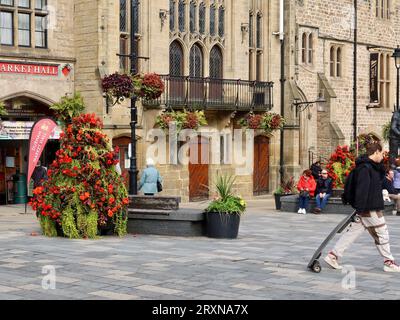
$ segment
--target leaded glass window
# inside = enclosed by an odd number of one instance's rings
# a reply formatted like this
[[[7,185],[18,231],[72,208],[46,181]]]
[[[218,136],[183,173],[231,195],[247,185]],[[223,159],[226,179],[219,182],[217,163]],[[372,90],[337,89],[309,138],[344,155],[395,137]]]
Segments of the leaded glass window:
[[[183,51],[181,45],[176,41],[174,41],[170,46],[170,63],[169,67],[170,75],[173,76],[182,76],[183,74]]]
[[[225,29],[225,11],[224,7],[221,6],[219,9],[219,35],[221,38],[224,37]]]
[[[170,17],[170,31],[174,31],[175,29],[175,2],[174,0],[170,0],[170,7],[169,11]]]
[[[36,0],[35,3],[35,9],[42,10],[44,10],[46,5],[46,0]]]
[[[206,21],[205,23],[206,8],[204,3],[201,3],[199,7],[199,32],[204,35],[205,33],[205,29]]]
[[[203,54],[201,49],[199,45],[198,44],[194,44],[191,49],[190,52],[190,76],[193,77],[203,77]]]
[[[259,13],[257,16],[256,29],[256,42],[257,48],[261,48],[262,46],[262,17]]]
[[[132,0],[130,1],[134,1],[133,5],[133,9],[134,27],[134,33],[139,33],[139,0]]]
[[[215,36],[216,34],[216,10],[213,4],[210,8],[210,34],[211,36]]]
[[[127,24],[127,0],[120,0],[120,31],[122,32],[126,32],[128,31]]]
[[[183,0],[180,0],[179,3],[178,11],[179,17],[179,30],[180,32],[184,32],[185,30],[185,4]]]
[[[214,46],[211,51],[210,54],[210,78],[214,78],[221,79],[223,78],[223,58],[221,50],[218,46]]]
[[[18,3],[18,7],[25,8],[30,8],[30,0],[19,0]]]
[[[192,32],[192,33],[196,31],[197,18],[196,13],[196,4],[193,2],[191,2],[190,5],[190,32]]]
[[[14,4],[13,0],[0,0],[0,4],[3,5],[14,6]]]

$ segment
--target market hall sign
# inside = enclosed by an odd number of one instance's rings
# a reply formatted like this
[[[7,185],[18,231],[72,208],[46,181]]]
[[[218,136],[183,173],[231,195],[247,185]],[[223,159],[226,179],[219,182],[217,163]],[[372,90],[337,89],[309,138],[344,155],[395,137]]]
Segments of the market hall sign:
[[[59,76],[59,65],[41,64],[24,64],[12,62],[4,62],[0,61],[0,73],[19,74],[41,75],[42,76]]]

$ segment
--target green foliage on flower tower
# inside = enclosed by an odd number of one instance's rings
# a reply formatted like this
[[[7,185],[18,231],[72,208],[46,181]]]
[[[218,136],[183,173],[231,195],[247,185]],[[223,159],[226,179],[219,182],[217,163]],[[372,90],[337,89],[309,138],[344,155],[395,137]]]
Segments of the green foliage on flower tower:
[[[6,110],[5,104],[1,101],[0,102],[0,117],[3,116],[4,116],[8,114]]]
[[[127,231],[127,206],[129,201],[127,191],[121,178],[115,169],[116,157],[118,150],[112,150],[109,139],[102,131],[102,121],[93,114],[84,114],[72,119],[72,123],[67,125],[64,132],[60,135],[61,148],[56,154],[57,158],[51,165],[48,171],[48,179],[42,186],[35,189],[31,204],[33,209],[36,210],[44,235],[52,237],[58,235],[62,229],[63,235],[70,238],[96,238],[104,228],[112,228],[115,234],[123,237]]]

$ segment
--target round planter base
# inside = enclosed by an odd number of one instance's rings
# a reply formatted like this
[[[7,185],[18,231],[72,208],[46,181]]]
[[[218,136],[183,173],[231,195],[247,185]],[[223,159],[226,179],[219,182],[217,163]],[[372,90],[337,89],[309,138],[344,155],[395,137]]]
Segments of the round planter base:
[[[240,214],[229,214],[208,212],[206,213],[207,231],[207,236],[211,238],[218,238],[233,239],[237,238],[239,229],[240,219]]]

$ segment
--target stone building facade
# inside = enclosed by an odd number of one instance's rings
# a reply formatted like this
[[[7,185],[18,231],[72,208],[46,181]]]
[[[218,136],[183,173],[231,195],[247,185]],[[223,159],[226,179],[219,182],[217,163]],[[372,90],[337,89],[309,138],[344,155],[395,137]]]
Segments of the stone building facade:
[[[137,137],[137,161],[139,171],[143,170],[148,152],[157,145],[150,132],[156,128],[155,119],[164,109],[204,109],[208,124],[199,131],[217,130],[218,137],[203,139],[208,158],[218,160],[204,166],[185,163],[157,165],[164,179],[164,195],[181,195],[183,202],[214,196],[213,183],[218,171],[236,175],[236,190],[247,198],[273,191],[279,183],[280,151],[283,146],[285,175],[297,175],[309,165],[309,150],[316,156],[326,158],[337,145],[351,142],[353,131],[353,0],[339,0],[328,4],[318,0],[162,0],[134,1],[136,10],[132,13],[129,0],[0,0],[1,28],[0,62],[14,72],[0,72],[0,100],[6,102],[8,109],[45,109],[65,95],[77,91],[82,92],[88,112],[94,112],[103,119],[106,131],[115,145],[120,146],[121,166],[126,174],[129,166],[130,118],[129,100],[113,107],[107,106],[101,87],[101,77],[116,72],[128,72],[129,60],[116,54],[129,54],[130,22],[131,13],[135,17],[135,34],[138,58],[136,66],[140,73],[154,72],[163,75],[167,89],[161,98],[153,103],[138,102]],[[395,98],[395,69],[391,54],[399,41],[399,1],[358,1],[358,114],[358,133],[373,131],[380,135],[382,125],[390,119]],[[287,124],[282,145],[279,131],[267,136],[257,131],[246,146],[246,136],[234,140],[234,129],[239,129],[238,120],[252,111],[261,113],[267,109],[280,114],[281,58],[279,32],[281,3],[284,3],[285,64],[284,107]],[[372,101],[370,91],[370,67],[371,53],[379,53],[378,98]],[[314,101],[321,93],[327,101],[325,112],[318,112],[315,105],[297,114],[293,102]],[[27,72],[40,65],[58,67],[52,76]],[[242,141],[237,150],[228,149],[233,141]],[[229,161],[240,155],[241,165]],[[47,28],[44,34],[41,19],[45,19]],[[167,148],[168,157],[178,151]],[[211,188],[210,192],[201,186],[203,182]],[[246,161],[250,171],[243,171]],[[245,151],[255,151],[246,157]]]
[[[290,17],[288,33],[290,63],[287,67],[289,102],[297,97],[302,101],[314,101],[322,94],[327,101],[325,112],[318,112],[315,105],[300,114],[300,134],[301,147],[288,157],[293,159],[293,173],[297,163],[301,169],[309,165],[309,154],[314,154],[314,160],[318,158],[327,159],[337,145],[351,144],[354,136],[353,113],[354,32],[355,20],[354,1],[340,0],[332,2],[327,5],[325,1],[300,0],[286,2],[289,10],[296,13]],[[372,132],[382,137],[382,126],[390,120],[394,108],[396,93],[396,69],[392,53],[399,44],[399,17],[400,1],[358,1],[357,16],[357,134]],[[378,58],[377,80],[371,80],[371,62]]]

